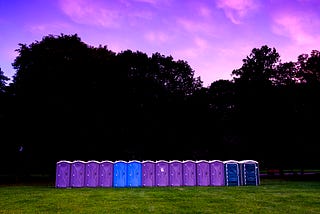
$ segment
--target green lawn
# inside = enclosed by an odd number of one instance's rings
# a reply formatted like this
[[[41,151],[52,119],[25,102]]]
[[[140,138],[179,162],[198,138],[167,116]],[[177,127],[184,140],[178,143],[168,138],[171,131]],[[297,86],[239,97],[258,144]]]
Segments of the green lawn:
[[[296,213],[320,213],[320,182],[310,181],[296,181],[266,180],[261,180],[261,186],[217,187],[170,187],[140,188],[90,188],[68,189],[57,189],[52,186],[10,186],[0,187],[0,213],[220,213],[285,213],[289,214]]]

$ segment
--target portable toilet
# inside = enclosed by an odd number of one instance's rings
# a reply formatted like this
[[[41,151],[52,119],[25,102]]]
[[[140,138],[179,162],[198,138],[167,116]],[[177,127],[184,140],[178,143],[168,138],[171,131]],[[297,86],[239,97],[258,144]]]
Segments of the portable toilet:
[[[213,161],[209,161],[210,167],[210,173],[211,177],[210,178],[211,186],[224,186],[225,184],[225,172],[224,165],[223,161],[217,160],[211,160]]]
[[[85,187],[85,170],[86,162],[78,160],[71,162],[71,187]]]
[[[241,185],[251,185],[256,186],[260,184],[259,171],[259,166],[257,161],[251,160],[244,160],[239,162],[240,166],[240,175]]]
[[[86,168],[85,170],[86,174],[85,179],[85,183],[86,187],[98,187],[99,185],[99,162],[97,161],[92,160],[87,162],[86,163]]]
[[[63,160],[56,163],[56,185],[54,185],[58,188],[66,188],[70,187],[70,178],[71,166],[71,162]]]
[[[102,187],[112,187],[113,185],[113,163],[114,162],[105,160],[105,161],[100,162],[99,171],[99,186]]]
[[[148,160],[142,162],[142,186],[147,187],[149,187],[156,186],[155,175],[155,162]]]
[[[182,166],[182,162],[177,160],[173,160],[169,162],[169,173],[170,171],[169,182],[170,186],[182,186],[183,184],[183,179]]]
[[[225,171],[225,180],[226,186],[239,186],[240,184],[240,173],[239,162],[237,161],[231,160],[227,160],[229,161],[224,161]]]
[[[123,161],[117,161],[115,162],[114,163],[114,169],[113,186],[116,187],[126,187],[127,185],[127,162]]]
[[[195,161],[191,160],[187,160],[182,162],[183,174],[183,185],[186,186],[196,186],[197,184],[197,176],[196,165]]]
[[[168,162],[163,160],[158,160],[160,161],[156,161],[156,186],[164,187],[165,186],[169,186],[169,164]]]
[[[140,161],[135,161],[133,160],[128,162],[127,171],[127,186],[130,187],[141,187],[142,185],[142,165]]]
[[[197,170],[197,185],[200,186],[209,186],[210,184],[210,166],[208,161],[204,160],[201,160],[196,162]]]

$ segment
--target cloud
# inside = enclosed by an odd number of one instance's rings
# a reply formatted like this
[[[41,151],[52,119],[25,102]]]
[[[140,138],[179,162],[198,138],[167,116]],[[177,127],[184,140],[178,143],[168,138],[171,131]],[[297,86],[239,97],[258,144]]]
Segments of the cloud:
[[[75,22],[77,23],[84,24],[99,26],[104,27],[117,27],[121,16],[120,11],[113,8],[109,5],[104,4],[100,1],[80,0],[75,1],[73,0],[60,0],[60,4],[61,10]]]
[[[292,12],[282,13],[284,12],[274,15],[273,19],[274,23],[272,29],[275,34],[283,36],[288,37],[299,45],[303,45],[316,44],[319,46],[320,32],[320,23],[319,18],[315,17],[312,13],[300,13]]]
[[[181,26],[182,28],[190,33],[195,33],[200,34],[202,33],[210,35],[213,34],[213,28],[212,24],[207,23],[205,22],[195,21],[188,19],[183,18],[179,18],[177,21],[178,26]]]
[[[239,24],[241,23],[241,19],[247,15],[250,12],[254,11],[258,8],[258,4],[256,0],[217,0],[216,2],[216,6],[221,9],[223,9],[227,18],[230,19],[231,22],[235,24]]]
[[[56,23],[45,24],[27,25],[26,27],[29,32],[39,35],[47,34],[49,33],[47,32],[60,34],[62,32],[66,32],[66,31],[70,32],[71,31],[75,31],[73,27],[66,23],[61,22],[61,23],[56,22]]]
[[[148,41],[152,43],[165,43],[169,41],[170,40],[170,36],[166,33],[162,32],[156,32],[150,31],[145,34],[145,39]]]

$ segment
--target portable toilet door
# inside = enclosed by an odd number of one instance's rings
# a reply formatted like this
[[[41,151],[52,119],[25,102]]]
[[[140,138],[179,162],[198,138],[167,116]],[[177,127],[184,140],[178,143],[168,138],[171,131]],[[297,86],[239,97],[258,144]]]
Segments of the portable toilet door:
[[[102,161],[101,163],[100,161],[99,174],[99,186],[102,187],[112,187],[113,185],[113,162],[109,161]]]
[[[196,162],[197,168],[197,185],[200,186],[209,186],[210,184],[210,167],[209,162],[204,160],[201,160]]]
[[[169,186],[169,164],[168,162],[163,160],[158,160],[160,161],[156,161],[156,185],[160,187]]]
[[[71,162],[67,161],[60,161],[56,163],[56,185],[54,185],[58,188],[66,188],[70,187],[70,178],[71,166]]]
[[[86,168],[85,173],[86,171],[85,183],[86,187],[98,187],[99,185],[99,163],[100,162],[91,160],[86,163]]]
[[[142,185],[142,166],[140,161],[130,161],[128,162],[127,171],[127,176],[128,174],[127,181],[127,186],[130,187],[141,187]]]
[[[239,186],[240,184],[240,177],[239,170],[240,170],[239,166],[239,162],[237,161],[231,160],[227,160],[229,161],[224,161],[225,169],[225,176],[226,186]]]
[[[214,160],[209,162],[210,166],[210,171],[211,175],[210,179],[211,183],[211,186],[224,186],[225,184],[225,174],[224,165],[223,161],[218,160]]]
[[[253,160],[245,160],[239,162],[240,166],[241,180],[241,185],[251,185],[255,186],[259,185],[260,181],[259,176],[259,169],[258,162]]]
[[[169,162],[169,170],[170,174],[169,179],[170,186],[182,186],[183,184],[183,179],[182,166],[182,162],[177,160],[174,160]]]
[[[187,161],[183,161],[182,165],[183,171],[183,185],[186,186],[196,186],[197,184],[197,178],[196,165],[195,161],[189,160],[185,160]]]
[[[151,187],[156,186],[155,175],[155,162],[148,160],[142,162],[142,186],[147,187]]]
[[[126,187],[127,185],[127,162],[123,161],[116,161],[114,164],[114,171],[113,186],[116,187]]]
[[[71,163],[71,187],[85,187],[85,167],[86,163],[84,161],[76,160]]]

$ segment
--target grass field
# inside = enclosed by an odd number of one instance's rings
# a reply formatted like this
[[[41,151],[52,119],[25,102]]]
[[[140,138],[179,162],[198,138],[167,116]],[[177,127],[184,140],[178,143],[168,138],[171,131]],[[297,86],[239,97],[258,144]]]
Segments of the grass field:
[[[260,186],[215,187],[166,187],[144,188],[101,188],[57,189],[52,186],[4,186],[0,187],[0,213],[274,213],[320,213],[320,181],[289,181],[269,179],[263,179]]]

